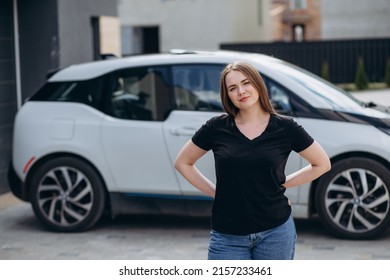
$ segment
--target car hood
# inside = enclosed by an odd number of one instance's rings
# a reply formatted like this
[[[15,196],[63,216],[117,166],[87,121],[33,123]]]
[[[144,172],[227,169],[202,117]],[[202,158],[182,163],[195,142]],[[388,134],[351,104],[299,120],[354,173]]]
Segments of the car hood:
[[[344,121],[357,123],[368,124],[374,125],[374,126],[379,128],[390,129],[390,114],[387,113],[383,111],[381,111],[377,109],[367,108],[362,108],[364,109],[358,112],[338,111],[337,114],[344,119]],[[386,106],[381,106],[384,107]]]
[[[385,113],[371,108],[363,108],[360,110],[340,110],[322,109],[318,108],[310,112],[297,112],[296,115],[298,117],[308,118],[323,119],[342,122],[347,122],[361,124],[371,125],[376,127],[380,129],[390,135],[390,114]]]

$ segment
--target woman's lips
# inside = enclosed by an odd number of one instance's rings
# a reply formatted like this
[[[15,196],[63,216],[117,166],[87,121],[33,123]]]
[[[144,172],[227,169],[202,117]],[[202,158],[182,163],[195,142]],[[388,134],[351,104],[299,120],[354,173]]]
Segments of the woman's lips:
[[[245,97],[242,98],[238,100],[241,102],[244,102],[248,100],[249,98],[249,96]]]

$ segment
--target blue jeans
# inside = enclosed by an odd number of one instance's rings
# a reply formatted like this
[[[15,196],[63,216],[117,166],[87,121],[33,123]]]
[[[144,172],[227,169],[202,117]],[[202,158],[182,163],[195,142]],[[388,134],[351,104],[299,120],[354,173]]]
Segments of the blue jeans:
[[[296,231],[294,222],[292,216],[283,224],[272,229],[247,235],[234,235],[221,233],[214,230],[211,231],[211,236],[209,244],[208,255],[209,260],[282,260],[291,260],[294,258],[296,237]]]

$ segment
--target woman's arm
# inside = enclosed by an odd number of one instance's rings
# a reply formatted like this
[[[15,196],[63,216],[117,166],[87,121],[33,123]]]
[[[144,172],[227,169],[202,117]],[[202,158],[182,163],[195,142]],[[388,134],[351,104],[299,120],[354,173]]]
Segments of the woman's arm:
[[[287,188],[297,186],[314,180],[319,177],[323,174],[330,170],[331,166],[330,160],[326,153],[320,145],[315,141],[310,146],[299,153],[302,157],[310,163],[309,165],[287,176],[284,184],[283,185]]]
[[[197,160],[208,152],[204,150],[195,145],[190,139],[183,147],[180,152],[179,152],[175,162],[175,167],[181,175],[195,187],[204,193],[212,197],[216,196],[215,195],[215,185],[202,174],[194,165]]]

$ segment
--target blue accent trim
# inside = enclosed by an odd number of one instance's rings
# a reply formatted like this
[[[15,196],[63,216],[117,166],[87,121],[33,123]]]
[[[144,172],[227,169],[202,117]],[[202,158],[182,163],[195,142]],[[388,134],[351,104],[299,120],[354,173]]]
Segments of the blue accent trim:
[[[202,200],[211,201],[214,199],[213,198],[205,196],[198,196],[184,195],[180,195],[162,194],[158,194],[140,193],[125,193],[124,195],[131,197],[141,197],[156,198],[171,199],[175,199],[194,200]]]

